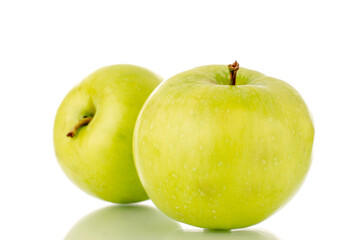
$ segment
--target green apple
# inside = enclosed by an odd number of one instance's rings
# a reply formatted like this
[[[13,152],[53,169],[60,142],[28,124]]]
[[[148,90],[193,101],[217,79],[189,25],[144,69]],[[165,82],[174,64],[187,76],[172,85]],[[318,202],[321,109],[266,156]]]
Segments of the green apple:
[[[221,240],[279,240],[277,237],[270,233],[264,231],[254,230],[227,231],[189,231],[177,230],[168,235],[164,240]]]
[[[118,205],[104,208],[88,215],[75,224],[67,234],[64,240],[113,240],[117,239],[136,240],[160,240],[173,231],[181,229],[180,225],[157,210],[151,207],[141,206],[120,206]]]
[[[158,86],[145,103],[139,115],[134,132],[134,157],[139,176],[147,193],[157,207],[169,216],[179,221],[199,227],[214,229],[228,229],[241,228],[253,225],[267,218],[288,201],[299,188],[310,166],[314,132],[312,121],[308,109],[298,92],[285,82],[238,66],[236,62],[232,65],[214,65],[199,67],[174,76]]]
[[[57,112],[54,127],[54,133],[53,137],[56,156],[60,165],[66,174],[75,184],[88,193],[104,200],[116,203],[127,203],[149,199],[140,182],[134,164],[132,150],[132,139],[135,122],[142,105],[153,90],[161,81],[158,76],[146,69],[131,65],[114,65],[99,69],[90,75],[70,91],[61,104]]]

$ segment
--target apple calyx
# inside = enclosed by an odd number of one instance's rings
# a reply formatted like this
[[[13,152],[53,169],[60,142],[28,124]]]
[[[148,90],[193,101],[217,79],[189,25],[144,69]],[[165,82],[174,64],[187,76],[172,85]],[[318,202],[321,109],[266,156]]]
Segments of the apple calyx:
[[[84,126],[88,125],[93,118],[94,117],[88,117],[86,116],[78,122],[67,134],[66,136],[69,137],[73,138],[78,130],[80,128]]]
[[[239,65],[236,60],[233,64],[229,64],[228,66],[230,74],[230,85],[235,85],[236,81],[236,78],[237,72],[239,69]]]

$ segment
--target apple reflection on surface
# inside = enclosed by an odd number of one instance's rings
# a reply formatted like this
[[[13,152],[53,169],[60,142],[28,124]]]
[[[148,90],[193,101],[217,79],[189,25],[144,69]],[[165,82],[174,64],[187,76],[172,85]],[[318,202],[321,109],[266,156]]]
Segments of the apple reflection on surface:
[[[251,230],[219,231],[206,230],[190,231],[185,231],[181,228],[180,224],[165,215],[155,208],[141,205],[129,205],[125,206],[112,206],[103,208],[87,215],[74,225],[64,238],[66,240],[116,240],[114,239],[134,240],[216,240],[280,240],[273,235],[265,231]]]
[[[190,231],[186,232],[186,231],[179,230],[171,233],[164,239],[167,240],[222,240],[280,240],[272,234],[268,232],[260,230],[247,230],[225,231],[207,231],[209,230],[201,231]]]
[[[151,207],[136,205],[130,205],[128,206],[112,206],[103,208],[92,213],[86,216],[73,226],[66,236],[64,240],[112,240],[116,239],[137,240],[160,240],[173,231],[181,229],[179,224],[166,216],[156,209]]]

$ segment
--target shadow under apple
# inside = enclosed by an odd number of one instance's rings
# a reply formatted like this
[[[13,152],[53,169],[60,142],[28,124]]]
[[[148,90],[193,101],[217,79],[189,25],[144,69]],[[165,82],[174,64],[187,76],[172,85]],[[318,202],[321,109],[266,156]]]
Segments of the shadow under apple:
[[[103,208],[92,213],[86,216],[73,226],[64,239],[67,240],[111,240],[115,239],[138,240],[143,240],[162,239],[170,233],[181,228],[179,224],[166,216],[156,209],[152,207],[137,205],[129,205],[125,206],[112,206]]]
[[[260,230],[247,230],[225,231],[215,231],[211,230],[197,231],[187,231],[180,230],[170,233],[164,240],[185,240],[183,239],[190,240],[231,240],[280,240],[275,236],[268,232]]]

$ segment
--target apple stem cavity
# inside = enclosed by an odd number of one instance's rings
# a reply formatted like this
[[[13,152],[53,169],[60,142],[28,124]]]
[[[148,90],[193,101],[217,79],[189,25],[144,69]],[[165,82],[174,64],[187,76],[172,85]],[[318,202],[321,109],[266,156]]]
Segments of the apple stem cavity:
[[[236,60],[233,64],[229,64],[228,66],[230,75],[230,85],[235,85],[236,83],[236,78],[237,72],[239,69],[239,65],[237,61]]]
[[[79,121],[67,134],[66,136],[69,137],[73,138],[77,132],[79,128],[83,127],[84,126],[88,125],[93,118],[94,117],[85,117]]]

